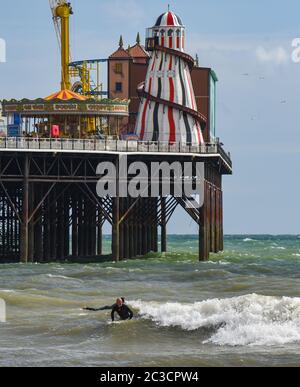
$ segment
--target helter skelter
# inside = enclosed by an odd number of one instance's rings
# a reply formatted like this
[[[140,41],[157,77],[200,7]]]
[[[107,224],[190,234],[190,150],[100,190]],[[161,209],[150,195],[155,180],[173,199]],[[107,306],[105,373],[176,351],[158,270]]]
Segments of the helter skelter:
[[[184,52],[185,46],[185,28],[180,18],[172,12],[168,11],[160,16],[153,27],[147,30],[146,47],[152,54],[147,73],[146,81],[139,85],[138,92],[141,102],[135,131],[142,141],[153,141],[199,145],[204,143],[202,130],[206,127],[206,117],[197,111],[196,101],[191,78],[191,71],[194,65],[194,59]]]

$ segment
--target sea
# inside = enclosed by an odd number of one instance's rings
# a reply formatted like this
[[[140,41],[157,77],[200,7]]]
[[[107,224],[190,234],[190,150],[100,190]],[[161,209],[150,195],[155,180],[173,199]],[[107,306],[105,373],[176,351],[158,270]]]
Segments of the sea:
[[[191,366],[200,367],[221,366],[300,366],[300,236],[240,235],[225,236],[225,252],[211,255],[209,262],[199,262],[197,258],[198,242],[196,236],[173,236],[168,238],[168,254],[149,254],[146,258],[123,261],[119,263],[74,263],[66,262],[43,264],[0,264],[0,296],[6,303],[6,323],[0,323],[0,366],[88,366],[93,367],[126,366],[174,366],[178,367]],[[130,321],[111,323],[109,311],[89,312],[82,310],[84,306],[97,307],[113,304],[117,297],[125,297],[127,304],[134,310],[134,318]],[[107,236],[104,244],[108,252],[111,242]]]

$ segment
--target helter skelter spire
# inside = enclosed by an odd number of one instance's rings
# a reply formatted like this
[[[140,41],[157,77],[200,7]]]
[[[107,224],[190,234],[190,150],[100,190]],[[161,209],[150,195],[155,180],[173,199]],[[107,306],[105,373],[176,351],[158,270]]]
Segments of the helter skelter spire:
[[[206,127],[206,118],[198,111],[190,73],[194,65],[194,59],[184,52],[185,42],[185,29],[180,18],[172,12],[168,11],[159,17],[154,27],[147,30],[146,49],[152,53],[145,82],[139,85],[138,91],[141,101],[136,127],[136,132],[142,141],[155,141],[198,145],[204,143],[202,130]]]
[[[140,34],[138,31],[136,39],[136,43],[140,45],[141,41]]]
[[[123,48],[124,42],[123,41],[123,37],[124,36],[120,35],[119,43],[119,47],[122,48]]]

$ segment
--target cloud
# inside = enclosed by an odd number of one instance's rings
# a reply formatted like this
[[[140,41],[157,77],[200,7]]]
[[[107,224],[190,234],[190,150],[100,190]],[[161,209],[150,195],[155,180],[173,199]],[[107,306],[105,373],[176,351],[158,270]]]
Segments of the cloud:
[[[216,35],[202,35],[198,33],[190,33],[187,39],[187,51],[193,55],[197,52],[203,65],[203,59],[208,66],[210,61],[216,68],[226,65],[225,64],[245,69],[239,71],[250,72],[251,65],[253,70],[257,71],[257,64],[269,65],[269,72],[275,66],[287,64],[290,62],[290,55],[289,50],[286,45],[287,41],[287,37],[272,37],[268,39],[265,37],[257,35],[241,35],[237,36],[229,35],[224,36]]]
[[[278,65],[287,63],[289,59],[289,56],[285,49],[281,46],[279,46],[275,48],[267,50],[267,49],[261,46],[259,46],[256,50],[256,57],[260,62],[265,63],[266,63],[270,62]]]
[[[5,63],[6,61],[6,44],[5,40],[0,38],[0,63]]]

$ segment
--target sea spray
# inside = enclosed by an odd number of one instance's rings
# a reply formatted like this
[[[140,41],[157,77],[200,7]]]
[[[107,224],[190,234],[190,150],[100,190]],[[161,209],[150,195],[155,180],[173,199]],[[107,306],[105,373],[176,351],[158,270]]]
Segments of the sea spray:
[[[6,321],[6,304],[4,300],[0,298],[0,323],[5,323]]]
[[[245,345],[254,346],[269,346],[300,342],[300,298],[294,298],[284,297],[280,298],[264,296],[255,294],[251,294],[243,296],[225,299],[213,299],[201,302],[197,302],[192,304],[170,303],[162,303],[135,301],[131,302],[132,306],[139,310],[140,315],[146,319],[150,319],[162,327],[179,327],[184,330],[189,331],[205,328],[216,327],[212,331],[212,335],[203,343],[213,343],[218,345],[241,346]]]

